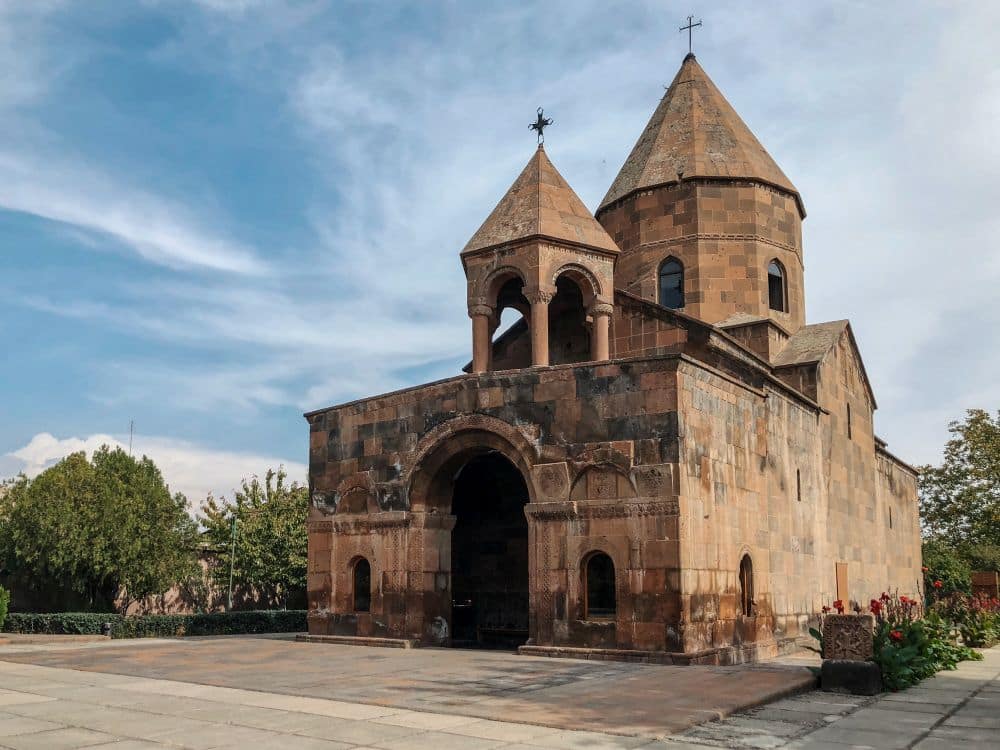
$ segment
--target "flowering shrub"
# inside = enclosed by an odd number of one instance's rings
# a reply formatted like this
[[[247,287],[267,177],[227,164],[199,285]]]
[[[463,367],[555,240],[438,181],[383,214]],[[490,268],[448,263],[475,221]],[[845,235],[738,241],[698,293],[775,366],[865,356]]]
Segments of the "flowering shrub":
[[[957,641],[960,631],[966,644],[970,643],[961,623],[986,622],[988,618],[964,602],[950,601],[955,609],[946,611],[936,605],[928,613],[924,611],[919,601],[904,595],[884,593],[878,598],[870,600],[867,610],[875,617],[873,661],[879,665],[885,687],[893,692],[904,689],[941,670],[954,670],[959,661],[981,659],[982,655]],[[842,614],[845,610],[844,602],[837,600],[832,607]],[[851,608],[856,613],[860,614],[865,610],[855,602]],[[810,633],[822,643],[820,631],[811,628]],[[990,622],[997,623],[997,615],[991,614]],[[830,613],[830,607],[823,607],[823,614]],[[959,612],[966,619],[959,621]],[[1000,608],[994,607],[993,614]]]
[[[989,647],[1000,641],[1000,599],[983,596],[973,596],[957,593],[948,597],[939,599],[930,608],[942,617],[954,623],[966,645],[976,647]]]

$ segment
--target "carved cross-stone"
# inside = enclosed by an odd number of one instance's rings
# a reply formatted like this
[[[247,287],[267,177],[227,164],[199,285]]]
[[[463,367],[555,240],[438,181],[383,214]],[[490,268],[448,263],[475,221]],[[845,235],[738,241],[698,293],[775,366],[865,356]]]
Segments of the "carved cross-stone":
[[[839,614],[829,614],[824,617],[822,629],[823,643],[823,658],[837,660],[867,661],[873,656],[874,625],[875,623],[873,615]]]

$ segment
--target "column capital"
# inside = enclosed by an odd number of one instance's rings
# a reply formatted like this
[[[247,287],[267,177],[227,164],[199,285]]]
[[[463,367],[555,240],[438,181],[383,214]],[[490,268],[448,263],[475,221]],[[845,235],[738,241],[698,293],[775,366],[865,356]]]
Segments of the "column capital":
[[[468,313],[470,317],[484,316],[492,318],[494,314],[494,310],[493,307],[487,304],[470,304],[468,308]]]
[[[612,316],[614,309],[614,305],[604,302],[594,302],[589,309],[589,313],[593,316]]]
[[[548,287],[534,286],[532,287],[524,287],[522,294],[532,305],[541,303],[548,304],[553,299],[556,291],[554,287]]]

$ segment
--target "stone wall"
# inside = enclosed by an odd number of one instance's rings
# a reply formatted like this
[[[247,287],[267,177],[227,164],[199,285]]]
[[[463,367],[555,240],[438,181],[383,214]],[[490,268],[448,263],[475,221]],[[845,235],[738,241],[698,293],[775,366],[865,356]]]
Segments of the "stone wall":
[[[530,634],[534,643],[679,650],[677,476],[676,358],[663,358],[460,377],[307,415],[311,431],[310,477],[313,506],[310,517],[309,598],[311,632],[420,638],[425,642],[446,642],[451,603],[451,478],[471,457],[498,450],[521,471],[529,488]],[[612,621],[590,622],[582,618],[581,563],[593,551],[606,552],[616,565],[617,615]],[[353,612],[351,569],[360,556],[371,563],[374,593],[369,613]]]
[[[804,634],[807,622],[838,597],[836,571],[838,562],[847,566],[848,598],[863,604],[887,589],[914,596],[919,593],[920,543],[914,472],[875,446],[867,391],[847,337],[821,368],[821,410],[768,387],[758,389],[685,362],[679,367],[681,560],[681,584],[685,650],[719,647]],[[753,563],[755,612],[750,616],[739,613],[739,568],[742,555],[749,554]],[[853,403],[851,439],[846,436],[846,402]]]
[[[794,197],[764,184],[740,181],[717,182],[694,179],[638,192],[602,210],[597,218],[622,250],[615,268],[615,287],[657,302],[659,265],[668,257],[677,258],[685,268],[685,312],[713,324],[739,313],[772,318],[793,333],[803,324],[805,312],[800,213]],[[788,312],[773,311],[768,308],[767,265],[775,258],[783,265],[787,276]]]
[[[619,291],[613,319],[616,361],[462,376],[309,414],[311,435],[310,476],[313,507],[310,517],[309,603],[311,633],[416,638],[431,644],[448,642],[451,612],[452,479],[470,459],[492,450],[507,458],[524,477],[528,491],[529,631],[533,645],[698,652],[726,649],[730,660],[767,654],[781,638],[801,635],[822,606],[843,595],[863,604],[886,589],[918,594],[920,555],[915,473],[885,451],[872,434],[873,400],[849,332],[820,363],[794,368],[799,381],[810,384],[810,398],[797,394],[786,385],[791,368],[778,380],[760,359],[741,349],[733,339],[681,313],[647,309],[649,304]],[[609,554],[615,566],[617,613],[611,621],[588,620],[584,613],[582,564],[595,550]],[[351,569],[361,556],[371,563],[374,587],[371,612],[353,612]],[[739,573],[744,554],[752,561],[753,604],[743,613]],[[837,565],[846,566],[846,595],[837,588]],[[847,404],[851,404],[851,435],[847,434]]]

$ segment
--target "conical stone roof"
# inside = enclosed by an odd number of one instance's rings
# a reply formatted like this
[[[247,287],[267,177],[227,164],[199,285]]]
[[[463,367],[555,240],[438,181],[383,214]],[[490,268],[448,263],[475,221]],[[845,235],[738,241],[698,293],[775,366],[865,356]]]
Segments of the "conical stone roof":
[[[536,236],[543,237],[610,252],[620,252],[616,244],[549,160],[543,148],[540,145],[522,172],[463,250],[463,254]]]
[[[693,54],[688,54],[602,202],[598,212],[610,204],[638,190],[678,181],[680,173],[685,178],[726,178],[758,180],[793,194],[803,214],[801,199],[796,189],[698,63]]]

